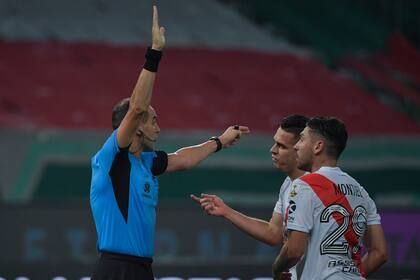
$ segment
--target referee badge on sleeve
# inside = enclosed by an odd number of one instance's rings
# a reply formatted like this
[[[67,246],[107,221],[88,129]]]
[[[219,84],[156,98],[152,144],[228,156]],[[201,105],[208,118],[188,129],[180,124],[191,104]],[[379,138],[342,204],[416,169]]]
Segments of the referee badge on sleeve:
[[[147,181],[144,185],[143,192],[142,196],[148,198],[152,198],[151,193],[150,195],[151,190],[151,186]]]

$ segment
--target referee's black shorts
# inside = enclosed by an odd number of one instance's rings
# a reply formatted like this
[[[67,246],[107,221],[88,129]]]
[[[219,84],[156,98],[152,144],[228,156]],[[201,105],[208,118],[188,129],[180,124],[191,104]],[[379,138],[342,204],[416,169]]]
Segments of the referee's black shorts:
[[[152,262],[151,258],[138,257],[134,256],[119,254],[107,252],[101,252],[100,257],[97,264],[91,279],[96,280],[154,280],[153,272],[151,266]]]

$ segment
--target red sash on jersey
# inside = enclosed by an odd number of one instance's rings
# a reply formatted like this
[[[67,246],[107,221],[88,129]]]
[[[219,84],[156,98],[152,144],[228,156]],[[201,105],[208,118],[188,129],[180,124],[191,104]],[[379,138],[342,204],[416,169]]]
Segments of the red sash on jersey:
[[[353,210],[345,195],[341,193],[335,193],[334,183],[323,175],[315,173],[311,173],[300,178],[300,179],[308,184],[326,207],[330,206],[332,204],[339,204],[345,208],[349,212],[351,217],[353,214]],[[345,238],[349,244],[350,249],[352,254],[352,260],[357,266],[362,276],[366,278],[365,272],[362,266],[361,259],[361,249],[355,255],[353,252],[353,247],[358,245],[358,238],[352,228],[353,223],[351,218],[349,220],[349,225],[344,235]],[[339,225],[343,223],[342,217],[337,213],[332,213],[334,218]]]

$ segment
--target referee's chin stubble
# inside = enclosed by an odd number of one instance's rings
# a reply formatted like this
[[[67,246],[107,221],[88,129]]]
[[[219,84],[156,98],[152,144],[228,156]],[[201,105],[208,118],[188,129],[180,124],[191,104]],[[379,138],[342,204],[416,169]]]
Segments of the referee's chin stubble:
[[[146,150],[154,150],[154,148],[156,140],[152,138],[148,137],[147,136],[143,134],[143,136],[141,138],[141,143],[145,151]]]

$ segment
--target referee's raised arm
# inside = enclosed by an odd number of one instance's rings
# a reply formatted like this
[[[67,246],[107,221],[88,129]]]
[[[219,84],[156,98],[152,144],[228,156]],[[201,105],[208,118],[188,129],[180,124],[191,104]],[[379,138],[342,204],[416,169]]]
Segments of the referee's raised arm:
[[[154,82],[160,59],[162,55],[162,50],[165,45],[165,29],[159,26],[158,14],[157,7],[153,6],[152,42],[152,46],[148,48],[145,56],[146,60],[144,64],[130,99],[128,112],[123,119],[117,131],[117,141],[120,148],[127,148],[131,143],[135,134],[141,119],[147,116],[149,105],[150,107]]]

